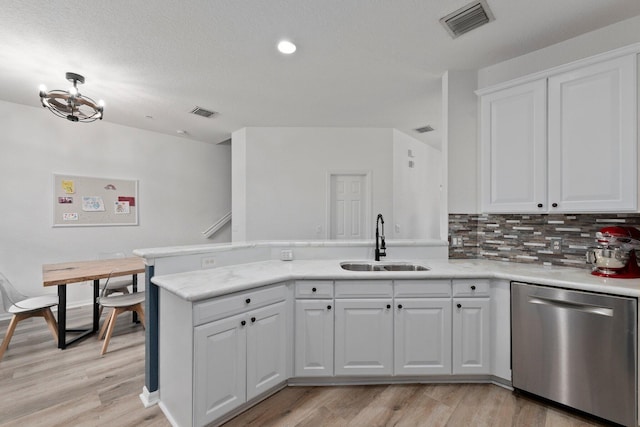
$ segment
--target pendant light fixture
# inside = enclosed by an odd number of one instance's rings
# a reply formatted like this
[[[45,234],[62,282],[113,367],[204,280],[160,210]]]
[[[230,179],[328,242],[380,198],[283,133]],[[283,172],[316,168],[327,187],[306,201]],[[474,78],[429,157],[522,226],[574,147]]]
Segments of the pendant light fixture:
[[[47,108],[55,115],[66,119],[73,122],[92,122],[96,120],[103,120],[104,101],[100,100],[97,104],[93,99],[80,94],[77,87],[78,84],[84,84],[85,80],[83,76],[72,72],[66,72],[66,79],[74,84],[68,91],[60,90],[55,90],[47,91],[45,86],[41,84],[39,93],[43,107]]]

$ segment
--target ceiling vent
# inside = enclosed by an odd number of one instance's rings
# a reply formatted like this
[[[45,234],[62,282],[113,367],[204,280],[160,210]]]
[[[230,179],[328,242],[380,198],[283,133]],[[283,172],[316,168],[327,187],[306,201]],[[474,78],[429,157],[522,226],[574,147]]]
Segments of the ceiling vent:
[[[197,106],[189,112],[193,114],[207,118],[210,118],[217,114],[216,112],[212,111],[211,111]]]
[[[427,125],[422,127],[414,129],[416,132],[421,133],[426,133],[434,130],[434,128],[429,125]]]
[[[468,4],[440,19],[440,21],[451,37],[455,39],[461,35],[492,21],[495,19],[487,4],[486,0],[478,0]]]

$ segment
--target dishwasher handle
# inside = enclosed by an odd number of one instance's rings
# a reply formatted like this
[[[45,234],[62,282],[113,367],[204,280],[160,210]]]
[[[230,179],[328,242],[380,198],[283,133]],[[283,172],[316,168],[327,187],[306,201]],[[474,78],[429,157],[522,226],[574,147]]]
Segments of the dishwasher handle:
[[[549,298],[529,295],[529,303],[533,304],[546,305],[561,308],[574,310],[592,314],[595,314],[609,317],[613,317],[614,311],[612,308],[579,303],[570,301],[560,300]]]

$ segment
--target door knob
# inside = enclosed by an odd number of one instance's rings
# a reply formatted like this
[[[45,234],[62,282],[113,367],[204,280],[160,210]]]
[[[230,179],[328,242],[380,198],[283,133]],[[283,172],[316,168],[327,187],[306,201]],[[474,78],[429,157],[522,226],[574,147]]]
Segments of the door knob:
[[[242,320],[241,323],[242,326],[245,326],[246,325],[246,321],[244,320]]]
[[[245,300],[246,304],[248,304],[252,301],[250,300],[252,299],[248,298]]]
[[[457,304],[457,308],[461,308],[463,306],[461,304]]]
[[[252,323],[255,323],[256,319],[255,317],[252,317],[251,320]]]
[[[398,309],[402,309],[403,308],[402,304],[398,304]]]

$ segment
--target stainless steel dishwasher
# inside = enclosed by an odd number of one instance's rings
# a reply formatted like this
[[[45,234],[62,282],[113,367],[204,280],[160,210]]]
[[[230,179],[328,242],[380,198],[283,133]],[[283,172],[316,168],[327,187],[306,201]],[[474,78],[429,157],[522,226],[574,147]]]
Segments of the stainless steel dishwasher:
[[[511,291],[512,311],[512,383],[513,387],[626,426],[637,426],[637,299],[512,282]]]

